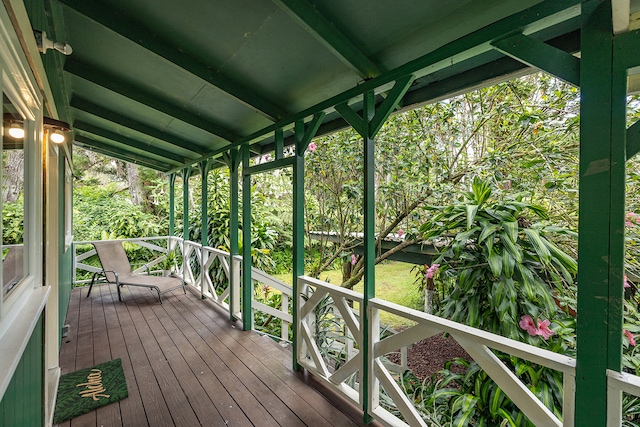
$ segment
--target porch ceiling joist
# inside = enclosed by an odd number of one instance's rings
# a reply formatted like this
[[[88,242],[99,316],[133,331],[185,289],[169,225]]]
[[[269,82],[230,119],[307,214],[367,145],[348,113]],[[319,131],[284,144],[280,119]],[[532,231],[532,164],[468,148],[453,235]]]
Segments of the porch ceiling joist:
[[[176,105],[159,98],[140,87],[129,83],[115,76],[95,68],[90,65],[73,60],[67,60],[64,67],[65,71],[77,77],[109,90],[144,105],[149,108],[159,111],[167,115],[201,129],[229,141],[234,141],[240,138],[238,135],[197,115],[185,110],[183,106]]]
[[[375,77],[379,76],[382,72],[378,65],[368,58],[366,54],[328,19],[314,6],[307,1],[303,0],[271,0],[315,38],[330,50],[348,66],[358,73],[363,79]]]
[[[206,155],[207,152],[195,144],[184,139],[132,119],[116,112],[107,109],[79,97],[73,96],[70,102],[71,107],[117,125],[122,126],[152,137],[195,154],[196,158],[200,156]]]
[[[137,164],[166,173],[176,165],[164,162],[151,159],[147,156],[132,152],[126,149],[120,148],[116,148],[111,145],[94,139],[81,133],[77,133],[74,138],[74,143],[79,146],[98,153],[124,161]]]
[[[174,161],[178,164],[182,164],[191,161],[192,159],[176,155],[168,151],[156,147],[151,144],[145,144],[133,139],[93,125],[81,121],[77,121],[72,124],[75,130],[83,134],[90,134],[130,147],[134,148],[165,159]]]
[[[66,5],[111,30],[159,56],[205,81],[257,111],[269,119],[275,121],[284,117],[288,114],[285,110],[258,94],[255,88],[246,87],[238,82],[233,80],[211,66],[187,54],[176,45],[147,30],[137,22],[97,2],[89,0],[60,0]]]

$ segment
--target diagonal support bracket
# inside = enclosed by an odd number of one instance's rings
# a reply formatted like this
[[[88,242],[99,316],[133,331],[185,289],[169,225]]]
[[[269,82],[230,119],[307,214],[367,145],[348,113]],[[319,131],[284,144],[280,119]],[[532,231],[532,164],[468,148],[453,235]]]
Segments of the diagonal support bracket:
[[[562,80],[568,83],[578,87],[580,86],[580,59],[562,50],[540,41],[526,36],[522,34],[518,34],[494,41],[491,44],[495,49],[527,65],[538,68],[553,75]]]
[[[310,122],[305,125],[303,121],[297,121],[295,125],[295,153],[301,155],[306,151],[307,147],[311,141],[316,135],[319,128],[326,113],[324,112],[319,112],[313,116]]]
[[[342,103],[335,106],[336,111],[364,138],[373,138],[379,131],[385,122],[391,114],[411,85],[415,78],[412,74],[396,81],[392,89],[387,94],[385,99],[376,109],[375,114],[368,124],[367,122],[346,103]]]

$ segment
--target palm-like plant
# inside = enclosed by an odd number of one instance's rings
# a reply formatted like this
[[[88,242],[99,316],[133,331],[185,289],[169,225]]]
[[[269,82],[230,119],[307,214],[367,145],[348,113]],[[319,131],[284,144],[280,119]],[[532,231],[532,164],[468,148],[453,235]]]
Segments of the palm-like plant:
[[[463,200],[451,206],[430,208],[437,212],[420,230],[424,240],[431,240],[441,250],[433,262],[440,264],[440,278],[454,280],[452,292],[444,298],[440,315],[453,320],[519,340],[527,340],[532,343],[539,343],[539,337],[518,326],[522,318],[527,315],[534,319],[556,319],[559,309],[553,294],[572,285],[577,271],[577,262],[546,237],[550,234],[576,235],[566,230],[532,223],[529,217],[535,221],[547,218],[544,207],[524,202],[522,196],[498,201],[491,198],[492,190],[488,183],[479,179],[474,179],[471,191],[465,194]],[[551,323],[552,328],[559,329],[559,324]]]

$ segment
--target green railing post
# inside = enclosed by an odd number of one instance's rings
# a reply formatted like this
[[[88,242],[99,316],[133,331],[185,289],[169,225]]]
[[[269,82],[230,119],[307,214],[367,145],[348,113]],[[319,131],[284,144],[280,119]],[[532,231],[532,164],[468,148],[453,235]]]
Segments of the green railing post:
[[[251,176],[248,171],[249,165],[250,154],[248,145],[242,146],[243,178],[242,195],[243,195],[242,218],[242,254],[243,258],[242,263],[242,308],[243,330],[251,330],[253,323],[252,303],[253,289],[251,267],[252,269],[251,248]]]
[[[410,86],[414,79],[412,75],[398,80],[387,94],[384,100],[376,108],[375,99],[375,94],[372,90],[364,93],[362,118],[345,103],[336,105],[336,109],[347,122],[363,137],[364,145],[364,278],[363,318],[360,327],[363,335],[362,362],[360,392],[365,423],[370,423],[373,419],[370,413],[373,409],[370,405],[372,391],[376,386],[376,380],[373,374],[373,359],[371,354],[373,346],[369,331],[369,318],[368,303],[370,299],[375,298],[375,276],[376,244],[375,229],[376,225],[375,194],[375,137]]]
[[[168,175],[169,181],[169,229],[168,234],[172,237],[174,236],[175,220],[175,186],[176,174],[172,173]]]
[[[299,313],[301,299],[297,282],[298,277],[304,275],[304,207],[305,203],[304,190],[304,156],[308,146],[312,139],[315,135],[325,113],[324,112],[315,115],[306,128],[302,121],[295,122],[295,160],[293,164],[293,279],[292,283],[293,301],[293,326],[294,330],[293,343],[293,367],[296,371],[301,369],[298,360]]]
[[[615,70],[613,57],[612,3],[595,0],[583,3],[582,10],[580,87],[581,97],[579,214],[579,242],[578,301],[575,426],[595,425],[602,426],[607,425],[607,368],[618,372],[621,367],[622,335],[624,254],[625,152],[626,76],[625,70]]]
[[[211,167],[211,159],[200,162],[200,168],[202,185],[201,206],[201,243],[203,247],[209,245],[208,213],[208,175],[210,171]]]
[[[229,260],[229,285],[230,289],[229,296],[229,309],[231,321],[236,321],[235,308],[239,302],[235,300],[239,297],[234,291],[236,272],[236,266],[232,258],[239,253],[239,180],[238,176],[239,162],[239,153],[238,149],[232,149],[225,157],[225,161],[229,167],[230,191],[230,207],[229,230],[229,236],[230,240],[229,251],[230,255]]]
[[[189,180],[191,173],[191,166],[182,169],[183,187],[183,237],[184,241],[190,240],[189,227]],[[187,260],[183,259],[183,263]],[[184,251],[183,256],[184,258]]]

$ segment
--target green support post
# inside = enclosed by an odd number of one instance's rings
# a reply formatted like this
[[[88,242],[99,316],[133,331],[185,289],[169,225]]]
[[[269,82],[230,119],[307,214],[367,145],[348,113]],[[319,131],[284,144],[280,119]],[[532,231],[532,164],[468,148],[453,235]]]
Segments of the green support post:
[[[374,91],[368,91],[364,93],[362,118],[345,103],[336,105],[336,109],[349,124],[363,137],[364,144],[364,285],[363,318],[360,325],[363,336],[363,343],[362,354],[363,366],[361,370],[362,403],[365,423],[370,423],[373,419],[370,413],[371,409],[369,404],[371,391],[371,387],[374,383],[373,370],[373,363],[369,362],[372,343],[369,334],[369,322],[368,303],[370,299],[375,298],[375,264],[376,254],[375,220],[376,216],[375,205],[375,136],[398,104],[414,80],[414,76],[407,76],[397,81],[382,103],[376,108]]]
[[[189,180],[191,173],[191,166],[182,169],[183,187],[183,237],[184,241],[190,240],[189,229]]]
[[[229,286],[232,286],[232,281],[236,274],[236,267],[232,257],[239,254],[239,179],[238,174],[240,154],[238,149],[232,149],[226,158],[227,164],[229,166],[230,184],[230,217],[229,221],[230,245],[229,282]],[[234,312],[237,302],[235,301],[237,297],[232,290],[229,295],[230,321],[236,321],[235,312]]]
[[[251,330],[253,325],[252,301],[253,293],[252,277],[251,270],[252,266],[251,251],[251,176],[248,172],[250,155],[248,144],[242,147],[243,173],[243,180],[242,193],[243,197],[242,220],[242,241],[243,241],[242,254],[243,258],[242,263],[242,308],[243,330]]]
[[[297,282],[298,277],[304,275],[304,207],[305,203],[304,192],[304,155],[309,144],[316,133],[325,114],[326,113],[322,112],[315,115],[306,128],[302,121],[295,122],[295,159],[293,165],[293,282],[293,325],[294,329],[293,344],[293,368],[297,371],[301,369],[298,361],[299,311],[301,299]]]
[[[620,371],[622,348],[624,250],[625,155],[626,72],[614,66],[613,54],[612,7],[611,2],[593,0],[582,4],[581,55],[581,127],[580,131],[579,242],[578,300],[575,426],[601,425],[607,425],[607,369]]]
[[[199,164],[201,175],[201,184],[202,188],[201,195],[201,241],[202,249],[200,253],[200,267],[201,265],[200,282],[201,298],[205,300],[205,273],[206,275],[205,266],[208,258],[204,249],[204,247],[209,245],[208,214],[208,176],[211,166],[211,159],[200,161]]]
[[[168,234],[172,237],[174,236],[175,220],[175,186],[176,174],[172,172],[169,176],[169,229]]]

